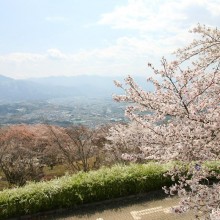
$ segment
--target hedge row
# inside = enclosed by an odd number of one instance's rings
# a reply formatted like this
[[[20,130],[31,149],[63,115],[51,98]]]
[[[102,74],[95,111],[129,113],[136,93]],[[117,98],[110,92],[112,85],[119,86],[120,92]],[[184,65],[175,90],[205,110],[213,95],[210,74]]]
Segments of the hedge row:
[[[171,180],[162,176],[166,169],[166,168],[161,165],[155,164],[142,165],[135,164],[127,166],[118,165],[111,168],[103,168],[97,171],[93,171],[86,173],[79,173],[72,176],[66,176],[46,182],[31,183],[22,188],[8,189],[0,192],[0,219],[18,216],[62,208],[70,208],[82,204],[110,199],[154,190],[161,189],[162,186],[171,184]]]

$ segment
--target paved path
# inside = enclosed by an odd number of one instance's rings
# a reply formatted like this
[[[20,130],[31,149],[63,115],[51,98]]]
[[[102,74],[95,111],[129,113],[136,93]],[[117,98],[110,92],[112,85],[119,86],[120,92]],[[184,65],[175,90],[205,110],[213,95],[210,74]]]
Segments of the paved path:
[[[56,217],[46,218],[53,220],[179,220],[177,219],[184,220],[191,220],[195,219],[192,214],[176,215],[170,212],[170,207],[174,206],[178,204],[178,198],[166,198],[162,197],[158,198],[158,196],[155,197],[151,195],[149,199],[147,194],[146,197],[136,198],[131,198],[117,201],[113,201],[107,204],[105,203],[98,203],[95,205],[84,206],[78,210],[72,211],[68,213],[60,215]]]

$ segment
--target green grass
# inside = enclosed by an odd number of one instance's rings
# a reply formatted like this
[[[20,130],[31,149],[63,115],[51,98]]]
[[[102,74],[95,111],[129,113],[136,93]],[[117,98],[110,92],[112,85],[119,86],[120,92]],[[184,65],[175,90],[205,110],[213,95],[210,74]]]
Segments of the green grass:
[[[7,189],[0,192],[0,219],[12,217],[55,209],[73,207],[82,204],[125,196],[160,189],[162,186],[171,184],[171,180],[162,176],[166,169],[164,166],[155,164],[136,165],[132,165],[126,166],[117,165],[110,168],[103,168],[97,171],[91,171],[87,173],[80,173],[70,176],[66,176],[45,182],[35,183],[31,183],[21,188]]]

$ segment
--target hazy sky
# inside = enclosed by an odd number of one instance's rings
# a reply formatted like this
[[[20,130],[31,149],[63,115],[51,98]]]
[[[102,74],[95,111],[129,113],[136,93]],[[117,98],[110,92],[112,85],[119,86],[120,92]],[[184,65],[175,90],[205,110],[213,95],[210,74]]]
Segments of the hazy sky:
[[[42,77],[54,75],[67,75],[67,76],[84,74],[93,75],[122,75],[149,74],[146,65],[149,61],[157,65],[161,57],[170,53],[179,47],[188,43],[194,36],[187,31],[199,23],[219,27],[220,21],[220,0],[0,0],[0,75],[9,76],[15,78]]]

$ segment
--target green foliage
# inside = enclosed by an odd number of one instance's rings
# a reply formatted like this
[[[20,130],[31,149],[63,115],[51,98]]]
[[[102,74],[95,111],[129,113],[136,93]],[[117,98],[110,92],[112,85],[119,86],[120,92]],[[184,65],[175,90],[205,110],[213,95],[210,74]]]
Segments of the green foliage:
[[[209,169],[210,170],[217,172],[215,173],[220,173],[220,161],[208,161],[206,162],[205,163],[205,164]]]
[[[31,183],[21,188],[7,189],[0,192],[0,219],[35,213],[50,210],[62,208],[70,208],[82,204],[125,196],[160,189],[162,186],[171,184],[171,180],[162,176],[166,169],[164,166],[152,163],[147,165],[133,164],[128,166],[116,165],[111,168],[103,168],[97,171],[93,171],[86,173],[80,173],[70,176],[66,176],[46,182]]]

